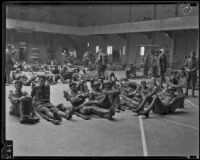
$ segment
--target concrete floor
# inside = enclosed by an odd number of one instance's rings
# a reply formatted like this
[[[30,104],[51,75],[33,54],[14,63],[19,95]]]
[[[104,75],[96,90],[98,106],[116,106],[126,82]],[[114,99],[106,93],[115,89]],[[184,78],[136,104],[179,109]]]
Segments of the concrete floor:
[[[57,126],[41,118],[41,120],[38,124],[32,125],[25,125],[20,124],[18,118],[9,115],[8,112],[10,104],[8,97],[9,90],[14,89],[14,84],[6,87],[6,140],[13,140],[14,152],[14,156],[186,156],[188,157],[192,155],[199,157],[199,95],[196,91],[197,98],[193,98],[189,97],[185,102],[185,108],[178,110],[175,114],[162,116],[156,114],[150,113],[150,118],[148,119],[138,116],[133,112],[128,110],[118,113],[114,116],[115,120],[113,122],[106,119],[98,118],[93,118],[88,121],[74,115],[72,121],[63,120],[61,125]],[[53,104],[63,103],[66,106],[70,104],[63,98],[63,90],[68,89],[68,85],[64,84],[59,84],[51,86],[51,100]],[[125,76],[124,72],[116,72],[119,78]],[[30,94],[30,87],[24,87],[22,88]]]

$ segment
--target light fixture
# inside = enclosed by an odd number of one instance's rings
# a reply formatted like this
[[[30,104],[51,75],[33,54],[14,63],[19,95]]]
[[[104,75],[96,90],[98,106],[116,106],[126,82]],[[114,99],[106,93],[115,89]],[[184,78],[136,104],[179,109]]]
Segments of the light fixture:
[[[181,13],[184,15],[189,15],[187,14],[191,13],[192,9],[191,5],[189,4],[191,3],[182,3],[180,6]]]

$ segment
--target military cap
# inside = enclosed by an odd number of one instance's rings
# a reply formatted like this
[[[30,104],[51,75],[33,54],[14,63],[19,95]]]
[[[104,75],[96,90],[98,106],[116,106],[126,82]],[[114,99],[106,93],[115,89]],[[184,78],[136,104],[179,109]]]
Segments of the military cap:
[[[104,80],[103,83],[105,86],[106,84],[111,85],[113,82],[109,80]]]
[[[44,75],[38,75],[39,79],[46,79],[46,76]]]
[[[91,85],[96,86],[101,85],[101,83],[97,81],[96,81]]]
[[[79,70],[80,72],[80,68],[74,68],[73,71]]]

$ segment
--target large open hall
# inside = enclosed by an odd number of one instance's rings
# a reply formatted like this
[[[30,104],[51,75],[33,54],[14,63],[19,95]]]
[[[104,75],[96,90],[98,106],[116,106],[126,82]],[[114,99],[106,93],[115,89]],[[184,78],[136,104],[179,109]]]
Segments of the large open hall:
[[[4,64],[3,83],[4,103],[2,107],[5,126],[5,145],[1,156],[5,159],[23,157],[126,157],[176,157],[199,158],[199,1],[140,2],[123,2],[115,1],[107,3],[99,2],[42,2],[10,2],[3,3],[5,14],[3,36],[5,40],[2,55],[5,60]],[[12,145],[8,145],[10,141]]]

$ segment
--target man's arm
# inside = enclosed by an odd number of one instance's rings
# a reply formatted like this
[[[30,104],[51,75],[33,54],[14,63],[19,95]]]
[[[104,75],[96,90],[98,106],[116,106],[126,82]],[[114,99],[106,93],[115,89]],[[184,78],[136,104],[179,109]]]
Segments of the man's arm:
[[[10,91],[9,95],[8,99],[9,97],[10,102],[15,104],[18,103],[19,103],[19,98],[16,98],[13,93],[13,91]]]
[[[187,73],[189,71],[188,64],[188,59],[186,59],[185,64],[185,69]]]
[[[33,87],[31,93],[30,97],[31,95],[32,99],[35,95],[35,87]]]

